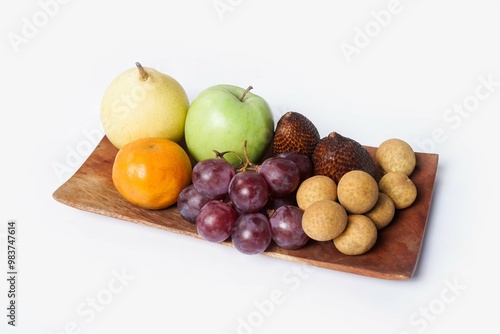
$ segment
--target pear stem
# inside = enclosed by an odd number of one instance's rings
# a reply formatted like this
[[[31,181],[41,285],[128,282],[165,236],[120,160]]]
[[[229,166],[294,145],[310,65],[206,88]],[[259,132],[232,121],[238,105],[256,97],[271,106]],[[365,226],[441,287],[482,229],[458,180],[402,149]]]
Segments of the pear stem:
[[[249,86],[243,93],[240,99],[240,100],[242,103],[244,99],[248,92],[254,88],[251,86]]]
[[[139,62],[136,62],[135,64],[137,67],[141,76],[142,80],[144,80],[144,81],[148,79],[148,75],[144,68],[142,66]]]

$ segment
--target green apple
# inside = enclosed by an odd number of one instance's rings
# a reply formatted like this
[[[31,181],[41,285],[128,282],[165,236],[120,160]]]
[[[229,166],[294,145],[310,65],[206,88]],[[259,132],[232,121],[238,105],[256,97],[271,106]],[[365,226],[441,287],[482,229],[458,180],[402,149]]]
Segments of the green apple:
[[[189,101],[184,89],[175,79],[168,75],[152,68],[142,67],[140,63],[136,63],[136,67],[131,68],[123,72],[113,79],[104,93],[101,103],[101,120],[105,134],[114,146],[120,148],[132,140],[148,137],[160,137],[180,143],[184,137],[184,125],[189,105]]]
[[[214,150],[221,152],[228,151],[234,151],[244,160],[244,143],[247,142],[247,153],[251,162],[257,163],[266,152],[272,140],[274,132],[274,121],[272,112],[267,102],[261,97],[249,92],[252,87],[245,89],[232,85],[215,85],[204,90],[193,100],[186,116],[185,129],[185,138],[188,151],[196,161],[200,161],[215,157]],[[240,161],[234,154],[227,154],[223,156],[234,166],[239,165]]]

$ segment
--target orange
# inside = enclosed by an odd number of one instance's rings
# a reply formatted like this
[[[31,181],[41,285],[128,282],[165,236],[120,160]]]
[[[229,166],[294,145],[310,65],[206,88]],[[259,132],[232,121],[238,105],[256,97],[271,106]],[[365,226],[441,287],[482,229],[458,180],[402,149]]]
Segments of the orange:
[[[123,146],[118,152],[113,163],[112,178],[114,185],[120,194],[131,203],[146,209],[163,209],[176,203],[179,193],[191,183],[192,164],[185,150],[179,145],[171,140],[160,138],[141,138],[133,141]]]

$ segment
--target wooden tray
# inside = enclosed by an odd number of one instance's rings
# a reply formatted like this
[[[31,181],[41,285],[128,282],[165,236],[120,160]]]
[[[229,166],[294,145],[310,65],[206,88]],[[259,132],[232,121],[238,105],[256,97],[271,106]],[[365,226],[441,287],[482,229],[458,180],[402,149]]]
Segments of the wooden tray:
[[[416,153],[417,165],[411,177],[418,190],[418,196],[414,204],[409,208],[397,211],[394,219],[387,227],[380,231],[376,245],[367,253],[357,256],[347,256],[337,251],[332,242],[309,241],[304,248],[296,250],[287,250],[279,247],[273,243],[263,254],[282,259],[329,269],[378,278],[398,280],[409,279],[415,271],[421,249],[434,186],[438,162],[438,154]],[[194,225],[184,220],[180,215],[176,206],[161,210],[148,210],[137,207],[126,201],[116,190],[111,179],[112,166],[117,150],[105,136],[90,156],[71,178],[57,189],[53,194],[54,199],[66,205],[82,210],[127,221],[141,224],[193,237],[200,238]],[[376,148],[366,146],[369,152],[374,155]],[[232,246],[231,241],[224,241],[223,245]]]

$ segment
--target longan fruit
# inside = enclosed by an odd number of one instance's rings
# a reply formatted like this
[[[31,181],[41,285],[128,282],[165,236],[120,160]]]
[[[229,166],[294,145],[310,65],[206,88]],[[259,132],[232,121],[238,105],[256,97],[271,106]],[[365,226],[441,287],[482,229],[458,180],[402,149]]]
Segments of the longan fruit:
[[[360,170],[353,170],[344,174],[339,181],[337,188],[337,197],[339,202],[349,213],[356,214],[362,214],[372,209],[378,198],[379,191],[377,181],[367,172]]]
[[[389,172],[382,177],[379,182],[379,186],[380,192],[384,193],[390,197],[394,203],[396,209],[403,209],[408,207],[413,204],[417,196],[417,189],[414,183],[407,175],[402,172]]]
[[[340,235],[333,239],[333,242],[336,248],[342,253],[346,255],[360,255],[365,253],[371,249],[376,242],[378,234],[376,226],[371,219],[364,215],[349,215],[346,227]]]
[[[396,171],[402,172],[408,176],[410,176],[416,165],[416,156],[411,146],[406,142],[400,139],[392,138],[381,143],[376,152],[376,161],[385,173]]]
[[[347,214],[344,208],[339,203],[329,200],[321,200],[312,204],[304,211],[302,219],[302,227],[305,233],[312,239],[318,241],[328,241],[333,239],[343,232],[347,223]]]
[[[315,175],[303,181],[299,186],[296,193],[296,198],[297,204],[300,208],[304,210],[313,203],[318,201],[325,200],[337,201],[337,186],[335,182],[330,177],[322,175]]]
[[[367,217],[371,219],[377,228],[379,230],[385,227],[393,220],[395,213],[395,207],[394,203],[390,197],[384,193],[380,192],[378,199],[374,207],[370,211],[365,214]]]

